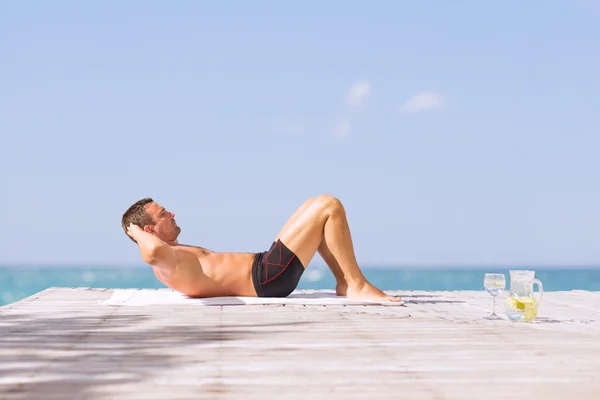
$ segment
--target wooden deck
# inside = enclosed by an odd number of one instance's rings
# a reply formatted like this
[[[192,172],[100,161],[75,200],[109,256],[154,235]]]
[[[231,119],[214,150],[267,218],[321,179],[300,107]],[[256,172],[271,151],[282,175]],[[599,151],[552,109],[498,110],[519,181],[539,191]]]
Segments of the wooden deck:
[[[600,292],[546,292],[537,323],[512,323],[507,320],[490,321],[481,318],[491,311],[492,299],[484,292],[396,292],[407,301],[406,307],[360,306],[247,305],[241,306],[162,306],[142,307],[101,305],[112,294],[110,289],[51,288],[21,301],[0,308],[0,399],[285,399],[505,399],[517,396],[530,399],[600,399]]]

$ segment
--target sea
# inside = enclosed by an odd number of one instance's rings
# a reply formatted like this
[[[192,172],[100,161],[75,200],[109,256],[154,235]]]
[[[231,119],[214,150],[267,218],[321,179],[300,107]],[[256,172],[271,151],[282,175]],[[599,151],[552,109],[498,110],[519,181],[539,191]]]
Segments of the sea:
[[[508,290],[510,285],[509,270],[514,269],[535,270],[535,276],[542,281],[544,291],[558,291],[577,290],[600,291],[600,267],[500,267],[496,268],[466,267],[387,267],[366,266],[362,269],[367,279],[376,286],[383,290],[483,290],[484,273],[505,273]],[[108,267],[96,266],[83,267],[65,266],[0,266],[0,306],[12,303],[25,298],[50,287],[133,288],[161,288],[166,287],[155,278],[150,268],[145,266],[125,267],[112,266]],[[318,267],[309,266],[300,280],[298,289],[335,289],[335,281],[330,271],[325,267]]]

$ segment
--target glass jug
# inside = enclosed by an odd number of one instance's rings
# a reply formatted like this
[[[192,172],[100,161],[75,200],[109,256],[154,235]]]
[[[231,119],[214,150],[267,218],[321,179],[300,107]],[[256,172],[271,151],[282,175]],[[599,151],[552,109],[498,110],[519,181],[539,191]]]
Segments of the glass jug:
[[[510,270],[510,291],[506,301],[506,316],[512,321],[532,321],[536,318],[543,295],[543,286],[541,281],[535,278],[535,271],[521,270]],[[533,285],[537,283],[539,290],[539,295],[537,298],[534,296]]]

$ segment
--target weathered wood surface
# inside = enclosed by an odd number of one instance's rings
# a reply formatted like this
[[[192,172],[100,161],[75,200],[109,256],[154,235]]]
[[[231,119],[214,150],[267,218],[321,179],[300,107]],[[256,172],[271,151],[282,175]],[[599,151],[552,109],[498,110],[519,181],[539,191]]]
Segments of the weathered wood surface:
[[[347,399],[504,399],[516,396],[532,399],[600,399],[600,292],[546,292],[537,323],[512,323],[507,320],[491,321],[482,319],[492,308],[491,296],[484,292],[396,292],[407,301],[407,307],[353,306],[250,305],[242,306],[169,306],[137,307],[100,305],[111,296],[111,289],[52,288],[21,301],[0,308],[0,399],[306,399],[310,398]]]

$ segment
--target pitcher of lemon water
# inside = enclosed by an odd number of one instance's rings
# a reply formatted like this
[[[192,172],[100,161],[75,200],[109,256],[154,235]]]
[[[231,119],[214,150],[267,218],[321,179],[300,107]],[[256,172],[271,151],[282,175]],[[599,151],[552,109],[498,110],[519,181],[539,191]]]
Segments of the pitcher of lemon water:
[[[536,318],[541,301],[543,297],[543,286],[541,281],[535,278],[535,271],[521,270],[510,270],[510,290],[509,295],[506,300],[506,313],[508,318],[512,321],[532,321]],[[537,283],[539,291],[537,298],[534,295],[533,285]]]

